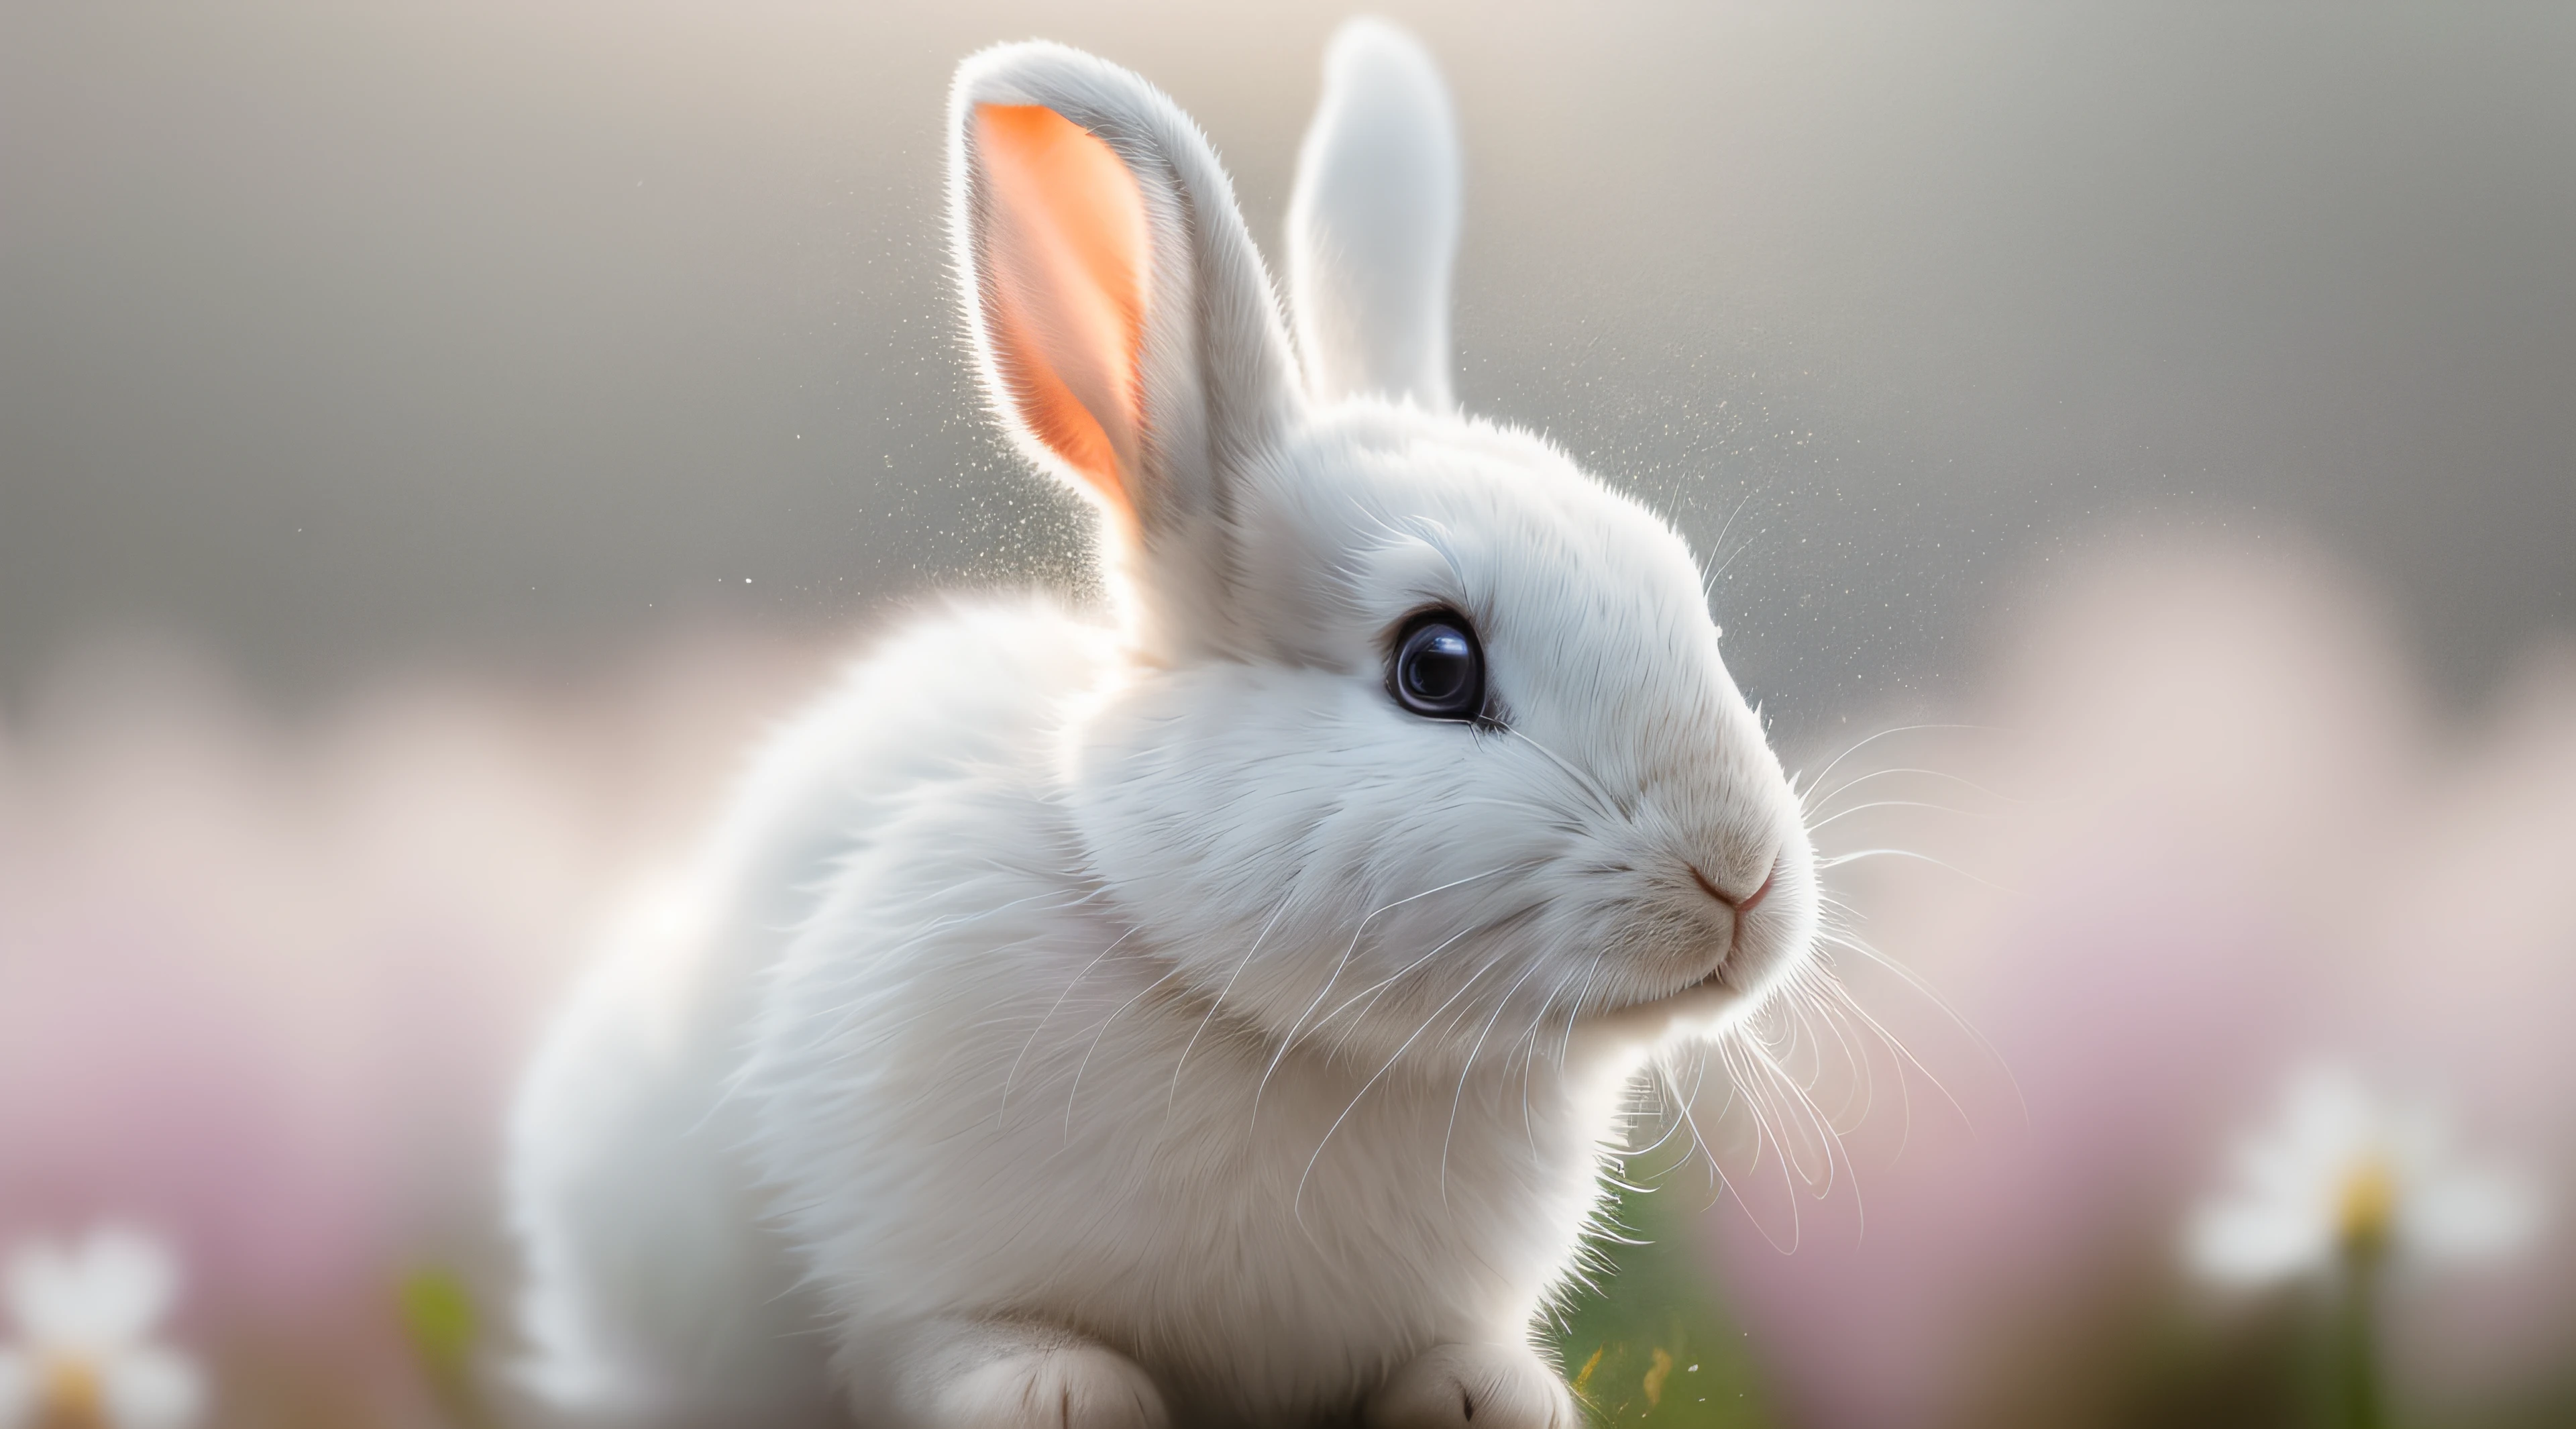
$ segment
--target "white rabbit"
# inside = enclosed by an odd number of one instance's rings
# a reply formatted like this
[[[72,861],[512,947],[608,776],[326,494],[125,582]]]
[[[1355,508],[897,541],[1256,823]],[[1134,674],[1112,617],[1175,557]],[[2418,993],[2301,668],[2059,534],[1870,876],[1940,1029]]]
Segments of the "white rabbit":
[[[705,857],[691,910],[621,948],[587,982],[530,1074],[513,1126],[513,1203],[533,1275],[525,1307],[539,1382],[560,1400],[672,1425],[1111,1426],[1332,1423],[1573,1429],[1574,1401],[1530,1335],[1599,1210],[1602,1161],[1634,1082],[1662,1046],[1722,1034],[1807,954],[1816,918],[1812,852],[1786,779],[1730,678],[1684,541],[1534,435],[1459,416],[1448,401],[1447,290],[1460,188],[1447,98],[1427,57],[1397,30],[1361,21],[1339,33],[1296,193],[1289,271],[1303,368],[1211,146],[1167,98],[1124,69],[1049,43],[1002,46],[960,67],[949,113],[954,254],[984,386],[1022,450],[1096,502],[1113,609],[1099,618],[1042,598],[958,604],[898,632],[766,751]]]

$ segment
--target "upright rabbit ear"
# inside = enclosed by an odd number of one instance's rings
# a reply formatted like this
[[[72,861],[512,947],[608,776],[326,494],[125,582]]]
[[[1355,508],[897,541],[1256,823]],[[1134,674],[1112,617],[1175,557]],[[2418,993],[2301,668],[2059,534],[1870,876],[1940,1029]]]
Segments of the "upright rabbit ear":
[[[1430,55],[1411,35],[1382,20],[1359,17],[1342,25],[1327,51],[1323,97],[1304,142],[1289,217],[1289,291],[1308,389],[1320,401],[1371,393],[1442,409],[1451,406],[1450,287],[1459,229],[1460,161],[1455,121],[1446,88]]]
[[[1229,486],[1247,461],[1273,445],[1299,401],[1277,303],[1222,170],[1202,134],[1168,99],[1132,73],[1063,46],[1031,42],[984,51],[960,66],[951,100],[951,201],[956,261],[963,276],[969,328],[986,387],[1006,426],[1031,456],[1093,498],[1109,515],[1113,572],[1144,597],[1139,614],[1203,621],[1227,602]]]

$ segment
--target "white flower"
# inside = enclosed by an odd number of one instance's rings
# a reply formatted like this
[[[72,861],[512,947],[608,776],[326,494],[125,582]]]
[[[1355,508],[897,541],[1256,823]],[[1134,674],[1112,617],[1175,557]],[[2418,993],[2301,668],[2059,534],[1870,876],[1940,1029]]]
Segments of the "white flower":
[[[2385,1254],[2424,1263],[2492,1258],[2520,1247],[2538,1226],[2538,1203],[2526,1183],[2500,1169],[2466,1163],[2453,1155],[2443,1123],[2428,1105],[2377,1100],[2348,1068],[2312,1068],[2290,1085],[2276,1120],[2237,1148],[2230,1188],[2203,1205],[2188,1227],[2187,1248],[2193,1267],[2213,1281],[2244,1287],[2326,1270],[2342,1258],[2375,1259]]]
[[[177,1429],[196,1420],[203,1400],[199,1371],[187,1357],[153,1342],[150,1333],[169,1308],[177,1288],[178,1268],[162,1243],[129,1231],[101,1227],[73,1247],[38,1242],[19,1248],[9,1267],[5,1294],[21,1338],[0,1350],[0,1429],[73,1426],[83,1429]]]

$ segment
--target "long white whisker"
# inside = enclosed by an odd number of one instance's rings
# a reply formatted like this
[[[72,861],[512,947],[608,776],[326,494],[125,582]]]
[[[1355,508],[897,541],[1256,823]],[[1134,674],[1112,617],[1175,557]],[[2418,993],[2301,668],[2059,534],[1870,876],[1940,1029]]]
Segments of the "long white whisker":
[[[1167,1119],[1176,1102],[1178,1086],[1187,1060],[1197,1041],[1217,1014],[1225,998],[1293,900],[1296,892],[1294,876],[1282,894],[1275,908],[1210,1004],[1208,1010],[1187,1041],[1175,1065],[1167,1097]]]
[[[1472,979],[1457,990],[1428,1017],[1362,1085],[1324,1134],[1304,1169],[1292,1198],[1292,1216],[1302,1228],[1302,1194],[1316,1164],[1335,1133],[1370,1090],[1401,1060],[1404,1054],[1446,1009],[1473,986]]]
[[[1065,1124],[1066,1136],[1071,1136],[1073,1114],[1078,1096],[1080,1082],[1109,1027],[1127,1010],[1153,990],[1181,974],[1184,968],[1177,963],[1158,978],[1141,988],[1103,1020],[1077,1068],[1068,1096]]]
[[[1530,745],[1576,782],[1579,788],[1595,801],[1599,812],[1608,815],[1621,815],[1623,811],[1618,801],[1603,788],[1594,775],[1558,755],[1543,744],[1516,727],[1505,724],[1503,732]]]
[[[1864,859],[1878,857],[1894,857],[1910,859],[1935,865],[1998,892],[2021,896],[2023,891],[1992,882],[1937,857],[1912,850],[1892,847],[1881,847],[1857,850],[1816,860],[1814,867],[1821,871]]]
[[[998,1118],[1007,1112],[1007,1103],[1018,1071],[1046,1024],[1070,996],[1076,987],[1105,959],[1139,930],[1133,925],[1111,942],[1070,980],[1033,1029],[1007,1073],[996,1114]]]
[[[1539,1039],[1543,1034],[1557,997],[1574,975],[1570,972],[1552,985],[1533,1018],[1530,1030],[1520,1041],[1527,1049],[1527,1056],[1523,1063],[1522,1088],[1522,1103],[1525,1137],[1533,1166],[1539,1164],[1540,1156],[1535,1140],[1535,1133],[1528,1080],[1536,1068],[1540,1057]]]
[[[1495,1008],[1467,1055],[1453,1099],[1453,1105],[1444,1139],[1440,1165],[1439,1182],[1444,1203],[1446,1203],[1445,1171],[1465,1085],[1474,1068],[1475,1060],[1491,1031],[1522,985],[1537,972],[1540,964],[1533,961],[1497,1002]]]
[[[1261,1103],[1271,1076],[1295,1045],[1304,1022],[1330,993],[1349,964],[1371,921],[1394,908],[1507,871],[1516,865],[1505,865],[1428,889],[1373,909],[1361,919],[1335,967],[1325,983],[1283,1036],[1257,1087],[1251,1111],[1252,1124],[1256,1125]]]
[[[1315,1022],[1312,1031],[1320,1031],[1364,999],[1373,1004],[1389,988],[1465,938],[1491,932],[1527,916],[1541,905],[1532,904],[1519,907],[1471,925],[1441,942],[1417,959],[1368,987],[1356,991]]]
[[[1998,1048],[1924,978],[1855,935],[1847,933],[1820,934],[1820,941],[1849,950],[1890,972],[1939,1010],[1962,1032],[1972,1039],[2003,1073],[2021,1108],[2025,1124],[2030,1116],[2027,1100],[2010,1065]]]
[[[1810,790],[1820,787],[1835,768],[1862,749],[1880,740],[1907,733],[1935,730],[1982,730],[1988,727],[1953,723],[1923,723],[1888,728],[1869,735],[1854,743],[1838,754],[1808,782]]]
[[[1931,810],[1973,818],[1998,818],[2003,816],[1995,811],[1965,809],[1928,801],[1908,800],[1878,800],[1847,807],[1824,817],[1811,819],[1805,825],[1810,836],[1818,830],[1851,815],[1874,810],[1890,808],[1914,808]]]
[[[2035,807],[2048,804],[2053,800],[2012,795],[1990,788],[1965,776],[1944,770],[1915,766],[1887,766],[1855,775],[1826,790],[1819,781],[1810,784],[1806,793],[1800,797],[1801,806],[1810,816],[1819,811],[1825,803],[1866,783],[1886,777],[1903,776],[1920,776],[1953,784],[2000,803],[2022,807]]]
[[[1748,1175],[1760,1171],[1765,1142],[1777,1143],[1768,1112],[1752,1092],[1753,1077],[1740,1064],[1742,1049],[1740,1038],[1730,1038],[1718,1049],[1728,1071],[1728,1080],[1736,1092],[1743,1095],[1747,1111],[1754,1121],[1753,1162],[1747,1168]],[[1787,1245],[1781,1245],[1757,1217],[1754,1222],[1758,1232],[1781,1254],[1793,1253],[1802,1238],[1802,1220],[1788,1167],[1789,1157],[1783,1144],[1780,1159],[1783,1164],[1783,1185],[1791,1192],[1788,1201],[1792,1214],[1792,1234]]]
[[[1748,487],[1710,544],[1711,551],[1722,551],[1733,525],[1755,494],[1754,489]],[[1704,606],[1712,597],[1715,583],[1732,563],[1735,557],[1725,556],[1703,577],[1702,592]]]

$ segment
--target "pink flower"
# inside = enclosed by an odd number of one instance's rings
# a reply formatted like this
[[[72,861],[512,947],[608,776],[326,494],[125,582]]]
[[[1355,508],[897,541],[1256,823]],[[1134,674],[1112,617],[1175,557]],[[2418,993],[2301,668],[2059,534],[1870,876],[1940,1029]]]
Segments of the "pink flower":
[[[2563,682],[2517,705],[2516,734],[2463,768],[2447,759],[2373,609],[2328,567],[2280,554],[2165,548],[2091,559],[2083,577],[2037,592],[1970,717],[1988,733],[1921,732],[1876,759],[1963,773],[1974,783],[1892,774],[1823,797],[1820,812],[1895,797],[1973,807],[1976,819],[1889,808],[1827,826],[1828,846],[1900,845],[1953,865],[1855,863],[1849,885],[1865,940],[1926,977],[1993,1048],[2017,1089],[1929,1003],[1851,954],[1837,960],[1858,995],[1960,1096],[1966,1119],[1916,1076],[1909,1127],[1891,1095],[1894,1065],[1879,1051],[1877,1104],[1843,1143],[1858,1182],[1806,1207],[1799,1250],[1778,1254],[1778,1214],[1724,1207],[1711,1216],[1726,1285],[1803,1419],[1833,1426],[1971,1421],[2061,1375],[2051,1363],[2145,1297],[2179,1294],[2175,1240],[2192,1204],[2292,1067],[2330,1055],[2454,1098],[2467,1131],[2534,1167],[2565,1171],[2576,1049],[2538,1009],[2575,1005],[2576,823],[2576,697]],[[2551,1293],[2523,1292],[2522,1371],[2576,1324],[2561,1275]],[[2414,1356],[2418,1383],[2437,1383],[2446,1356]],[[2511,1378],[2515,1356],[2498,1354],[2478,1379]]]
[[[111,1215],[162,1227],[192,1268],[191,1318],[211,1356],[246,1341],[320,1369],[400,1377],[391,1288],[406,1267],[486,1240],[502,1106],[526,1044],[560,981],[587,951],[600,911],[656,858],[676,855],[759,722],[791,702],[814,668],[804,652],[746,641],[703,641],[667,650],[593,689],[514,693],[448,681],[390,685],[289,729],[246,711],[217,681],[165,656],[110,661],[62,679],[32,721],[0,735],[0,1238]]]

